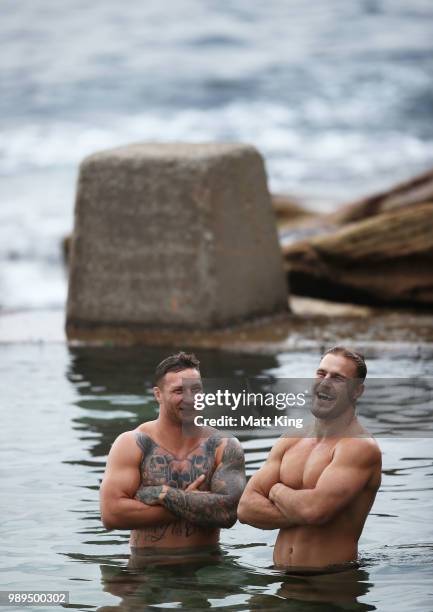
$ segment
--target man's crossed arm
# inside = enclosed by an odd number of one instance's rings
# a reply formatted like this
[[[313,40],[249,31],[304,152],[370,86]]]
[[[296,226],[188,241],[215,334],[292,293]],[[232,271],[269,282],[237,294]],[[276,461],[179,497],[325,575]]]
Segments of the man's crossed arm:
[[[212,527],[230,527],[236,520],[236,507],[245,485],[244,457],[242,449],[238,441],[233,438],[227,439],[222,455],[221,461],[214,473],[211,481],[210,490],[206,492],[197,490],[205,478],[199,477],[183,491],[166,485],[142,487],[137,493],[140,482],[139,466],[141,455],[132,432],[126,432],[117,438],[109,454],[106,471],[101,487],[100,494],[101,515],[104,526],[108,529],[134,529],[169,524],[181,518],[198,525]]]
[[[249,524],[260,529],[273,529],[288,527],[288,520],[277,507],[269,498],[269,493],[273,485],[279,482],[280,478],[280,468],[283,455],[290,442],[287,438],[281,438],[273,447],[267,460],[257,473],[252,476],[248,483],[240,500],[238,508],[238,517],[240,522]]]
[[[332,462],[323,470],[314,488],[310,489],[295,490],[281,483],[277,483],[270,489],[269,498],[287,520],[290,526],[303,525],[322,525],[327,523],[346,507],[365,487],[371,478],[377,473],[377,469],[381,463],[381,452],[371,439],[346,439],[338,442]],[[380,481],[380,476],[376,478],[378,487]]]
[[[262,529],[287,528],[302,525],[318,525],[326,523],[345,507],[365,486],[380,463],[380,450],[370,439],[346,439],[338,444],[332,461],[323,471],[314,488],[308,489],[294,489],[285,485],[280,482],[280,471],[282,458],[285,452],[296,441],[283,438],[274,446],[266,463],[250,480],[239,503],[238,514],[240,521]]]
[[[158,505],[162,506],[178,517],[200,526],[209,527],[230,527],[236,522],[237,514],[237,505],[245,485],[244,458],[242,449],[238,441],[233,438],[228,438],[222,455],[221,462],[216,469],[212,478],[209,492],[201,491],[197,488],[193,490],[182,490],[165,485],[144,487],[136,494],[139,500],[148,505]],[[202,483],[197,478],[198,486]]]

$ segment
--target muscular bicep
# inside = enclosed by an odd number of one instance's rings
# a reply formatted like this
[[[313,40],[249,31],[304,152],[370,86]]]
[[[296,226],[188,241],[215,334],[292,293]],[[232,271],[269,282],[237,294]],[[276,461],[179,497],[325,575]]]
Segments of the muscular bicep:
[[[106,468],[100,490],[101,498],[101,503],[108,502],[115,498],[117,499],[122,497],[133,498],[140,484],[140,473],[139,468],[140,452],[133,439],[130,435],[123,434],[117,438],[112,447],[108,456]]]
[[[239,441],[235,438],[228,438],[223,452],[221,461],[213,474],[210,485],[210,489],[212,493],[229,496],[233,501],[237,503],[245,487],[246,480],[245,473],[244,453]]]
[[[368,442],[359,440],[355,443],[351,443],[347,439],[340,449],[337,449],[331,463],[322,473],[318,480],[314,490],[316,503],[322,507],[322,511],[329,514],[333,514],[347,505],[370,483],[380,468],[380,452],[377,447]]]

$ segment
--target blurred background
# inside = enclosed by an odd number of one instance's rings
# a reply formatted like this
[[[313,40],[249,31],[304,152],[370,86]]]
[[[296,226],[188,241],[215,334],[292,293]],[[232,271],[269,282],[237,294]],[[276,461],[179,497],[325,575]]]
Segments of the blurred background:
[[[433,165],[433,4],[427,0],[318,0],[272,0],[266,3],[241,0],[178,0],[171,2],[129,0],[127,4],[112,0],[89,3],[82,0],[34,0],[30,2],[2,0],[0,11],[0,176],[0,310],[63,308],[66,296],[66,278],[62,263],[60,240],[72,230],[77,166],[84,156],[101,149],[137,141],[240,141],[255,144],[265,157],[271,191],[296,196],[306,206],[326,213],[341,203],[389,186]]]

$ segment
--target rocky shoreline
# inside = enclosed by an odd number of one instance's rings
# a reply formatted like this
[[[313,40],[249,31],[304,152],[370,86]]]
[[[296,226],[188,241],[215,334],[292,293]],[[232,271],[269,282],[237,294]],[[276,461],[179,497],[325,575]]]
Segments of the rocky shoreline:
[[[284,196],[274,196],[273,200],[278,220],[280,237],[290,289],[293,294],[359,304],[405,307],[415,307],[431,311],[433,302],[433,169],[386,191],[343,206],[337,212],[327,215],[302,214],[300,207],[290,206],[290,198],[284,208]]]
[[[91,338],[69,343],[71,346],[83,344],[98,346],[129,346],[140,345],[227,350],[245,353],[260,353],[277,354],[288,351],[320,351],[333,344],[344,343],[356,347],[370,357],[387,354],[421,357],[433,356],[433,314],[408,310],[396,311],[388,309],[378,309],[342,304],[307,298],[293,297],[291,301],[292,314],[272,320],[263,320],[228,329],[204,333],[183,332],[174,334],[148,331],[137,335],[137,330],[116,335],[115,330],[111,330],[112,336],[107,341],[106,330],[99,340],[92,334]],[[35,344],[67,343],[64,327],[66,314],[62,310],[48,311],[4,312],[0,314],[0,344]]]

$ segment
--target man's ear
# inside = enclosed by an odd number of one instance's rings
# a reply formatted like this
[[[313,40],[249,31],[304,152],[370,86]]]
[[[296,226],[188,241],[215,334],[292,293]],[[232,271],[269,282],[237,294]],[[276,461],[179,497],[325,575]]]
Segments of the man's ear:
[[[358,384],[354,391],[354,399],[357,400],[364,392],[365,388],[363,383],[359,383],[361,384]]]
[[[160,405],[161,402],[161,391],[159,387],[158,386],[154,386],[153,389],[154,396],[156,400]]]

